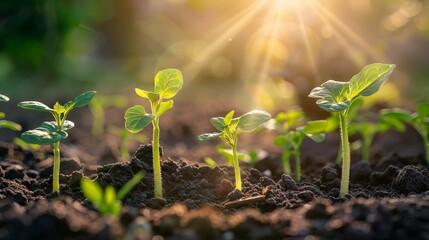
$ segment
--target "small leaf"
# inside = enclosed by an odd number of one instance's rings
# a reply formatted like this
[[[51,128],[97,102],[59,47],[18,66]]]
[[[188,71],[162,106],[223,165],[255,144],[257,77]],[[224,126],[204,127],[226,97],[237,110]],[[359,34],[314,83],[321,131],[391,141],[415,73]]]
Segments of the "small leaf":
[[[353,76],[350,82],[349,89],[350,87],[349,95],[349,99],[351,100],[359,96],[368,96],[372,95],[378,91],[381,86],[389,77],[393,71],[395,65],[391,64],[374,63],[366,66],[357,74]]]
[[[309,95],[309,97],[314,98],[319,98],[316,102],[318,106],[326,111],[331,112],[339,112],[346,109],[350,106],[350,102],[347,97],[348,92],[349,84],[348,82],[341,82],[330,80],[321,85],[321,87],[317,87],[313,89]]]
[[[58,142],[64,139],[68,136],[67,132],[63,131],[57,131],[57,129],[56,125],[51,122],[43,122],[39,127],[33,130],[30,130],[25,132],[21,134],[21,138],[28,143],[35,144],[45,145],[46,144],[52,144],[56,142]]]
[[[134,133],[138,133],[156,118],[153,114],[147,114],[145,111],[144,107],[140,105],[136,105],[134,106],[129,108],[126,112],[124,117],[126,121],[125,123],[125,127],[129,132]]]
[[[320,133],[324,132],[327,126],[327,122],[324,120],[317,120],[313,121],[308,121],[306,125],[299,129],[305,134],[313,134]]]
[[[63,123],[62,129],[63,131],[67,131],[74,127],[75,126],[74,122],[67,120]]]
[[[160,95],[160,98],[164,98],[166,99],[174,97],[177,93],[177,92],[181,90],[183,83],[183,79],[182,74],[179,70],[175,69],[166,69],[161,71],[160,71],[156,74],[155,79],[155,84],[154,91]]]
[[[72,100],[63,105],[66,111],[70,111],[72,109],[76,107],[82,107],[87,105],[93,98],[96,94],[96,91],[90,91],[83,93],[78,96]]]
[[[211,118],[210,121],[211,123],[217,130],[222,131],[225,129],[225,119],[222,117],[214,117],[216,118]]]
[[[204,160],[205,163],[212,168],[215,168],[217,165],[216,161],[209,157],[205,157]]]
[[[287,125],[289,128],[293,126],[299,119],[304,117],[304,115],[305,115],[303,111],[290,111],[286,113],[287,118],[286,116]]]
[[[109,206],[113,205],[116,201],[116,191],[113,186],[109,185],[105,188],[104,193],[104,201],[107,206]]]
[[[86,198],[93,204],[95,205],[99,205],[103,200],[103,192],[100,186],[95,182],[87,178],[82,178],[81,181],[81,189]]]
[[[325,137],[325,134],[321,133],[317,133],[319,134],[307,134],[305,135],[311,139],[316,142],[320,142],[324,141]]]
[[[56,103],[53,107],[53,109],[54,109],[56,113],[61,114],[65,112],[65,108],[60,104],[57,102]]]
[[[252,111],[247,113],[240,117],[239,116],[239,121],[237,126],[239,130],[249,132],[247,131],[252,131],[265,122],[266,122],[271,119],[271,115],[267,112],[260,110],[254,110]]]
[[[34,101],[23,101],[25,102],[21,102],[16,106],[26,109],[33,110],[43,112],[49,112],[54,113],[55,111],[55,110],[51,108],[40,102]]]
[[[143,90],[138,88],[135,88],[135,93],[141,97],[148,99],[152,102],[156,102],[159,101],[160,97],[161,96],[157,93],[152,92]]]
[[[0,112],[0,119],[1,119],[5,118],[6,114],[2,112]]]
[[[421,103],[416,106],[416,112],[417,112],[419,117],[424,118],[428,117],[429,115],[429,104],[427,103]]]
[[[225,116],[224,120],[224,124],[227,126],[231,124],[235,110],[234,112],[233,110],[231,111]]]
[[[22,129],[21,125],[20,125],[17,123],[11,121],[5,120],[0,120],[0,128],[6,128],[10,129],[14,131],[21,131]]]
[[[397,119],[401,121],[406,122],[408,123],[412,121],[412,117],[411,113],[405,110],[397,108],[392,108],[390,109],[385,109],[381,110],[382,119],[383,118],[390,118]]]
[[[157,113],[158,117],[162,115],[168,110],[172,108],[174,103],[173,100],[170,100],[166,102],[161,102],[159,106],[158,111]]]
[[[0,102],[5,102],[9,101],[9,97],[6,96],[2,94],[0,94]]]
[[[208,133],[199,135],[198,138],[199,141],[206,141],[214,139],[219,137],[222,136],[223,132],[219,132],[221,133]]]
[[[54,121],[46,121],[48,122],[43,122],[39,127],[48,129],[51,133],[52,132],[58,131],[57,123]],[[67,131],[74,127],[74,123],[72,121],[66,120],[63,125],[62,131]]]

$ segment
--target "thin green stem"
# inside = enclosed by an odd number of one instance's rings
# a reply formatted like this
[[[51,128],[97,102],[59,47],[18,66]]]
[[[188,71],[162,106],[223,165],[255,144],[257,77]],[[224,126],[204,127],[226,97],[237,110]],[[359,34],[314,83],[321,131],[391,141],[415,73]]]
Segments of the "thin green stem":
[[[370,151],[371,145],[374,135],[375,134],[367,134],[363,136],[362,156],[362,160],[363,160],[368,162],[370,157]]]
[[[236,189],[240,190],[241,191],[242,189],[240,168],[239,167],[239,162],[237,152],[237,133],[234,133],[233,135],[234,139],[234,143],[232,146],[233,156],[233,160],[235,175]]]
[[[350,149],[348,131],[348,124],[347,113],[348,112],[344,111],[339,113],[340,123],[341,138],[342,148],[342,152],[343,156],[342,163],[342,174],[340,192],[340,197],[344,197],[348,192],[349,186],[350,164]]]
[[[53,172],[53,192],[59,193],[60,190],[59,185],[59,181],[60,163],[60,151],[59,146],[60,142],[56,142],[54,143],[53,144],[54,157]]]
[[[299,150],[295,150],[294,153],[295,158],[295,162],[296,166],[295,165],[296,173],[296,178],[297,182],[300,182],[301,180],[301,159],[300,152]]]
[[[159,123],[159,119],[158,117],[153,120],[153,140],[152,144],[153,156],[154,181],[154,196],[158,198],[163,198],[162,183],[161,166],[160,162],[159,141],[159,126],[158,121]]]
[[[282,158],[281,158],[283,166],[283,170],[285,174],[290,175],[291,173],[290,161],[290,157],[291,155],[289,150],[284,150],[282,154]]]
[[[336,164],[340,165],[342,162],[342,148],[341,145],[338,149],[336,159]]]
[[[129,136],[128,131],[121,131],[121,135],[120,152],[121,156],[124,160],[130,158],[130,155],[128,151],[128,140]]]

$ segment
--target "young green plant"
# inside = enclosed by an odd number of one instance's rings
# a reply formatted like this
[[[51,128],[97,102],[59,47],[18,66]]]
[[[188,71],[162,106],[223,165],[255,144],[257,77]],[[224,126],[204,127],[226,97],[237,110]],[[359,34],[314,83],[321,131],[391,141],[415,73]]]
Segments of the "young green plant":
[[[28,143],[43,145],[52,144],[54,153],[53,180],[53,192],[59,193],[60,152],[59,144],[61,140],[65,139],[68,135],[67,131],[74,127],[74,123],[66,119],[70,111],[75,108],[86,106],[97,93],[94,91],[89,91],[78,96],[74,99],[62,105],[57,102],[52,108],[40,102],[34,101],[28,101],[20,102],[18,106],[25,109],[51,113],[55,121],[50,121],[44,122],[38,127],[36,129],[27,131],[21,134],[21,138]]]
[[[140,97],[148,99],[150,101],[151,109],[151,113],[147,113],[144,107],[140,105],[136,105],[128,109],[125,114],[125,128],[132,133],[138,133],[151,123],[153,127],[153,140],[152,144],[154,176],[154,196],[157,197],[162,198],[163,194],[159,146],[159,136],[160,132],[159,123],[160,118],[165,112],[173,107],[173,100],[163,101],[173,97],[181,90],[183,83],[183,78],[181,72],[176,69],[166,69],[157,73],[154,80],[154,91],[152,92],[136,88],[135,91]]]
[[[6,114],[2,112],[0,112],[0,128],[6,128],[15,131],[21,131],[22,127],[17,123],[11,121],[5,120],[2,119],[5,118]],[[7,96],[0,94],[0,102],[5,102],[9,101],[9,98]]]
[[[102,96],[98,95],[93,98],[93,99],[88,105],[91,112],[93,116],[93,119],[92,132],[94,136],[99,137],[103,134],[104,130],[105,120],[105,109],[109,107],[114,107],[118,108],[125,107],[127,103],[127,99],[123,96]]]
[[[304,113],[300,111],[291,111],[287,113],[279,113],[276,117],[276,130],[281,134],[274,139],[274,144],[283,147],[282,161],[284,172],[289,175],[291,174],[290,159],[293,155],[295,159],[295,178],[299,183],[301,180],[301,159],[300,148],[304,139],[307,137],[316,142],[320,142],[324,140],[325,136],[324,132],[327,126],[327,122],[325,120],[309,121],[304,125],[294,128],[294,127],[299,119],[304,116]]]
[[[421,103],[416,106],[416,112],[412,113],[406,110],[397,108],[389,109],[385,109],[382,111],[382,115],[390,120],[392,124],[396,124],[398,128],[406,129],[402,123],[407,123],[413,126],[414,129],[418,132],[421,137],[423,141],[425,152],[426,160],[429,165],[429,103]]]
[[[341,82],[330,80],[324,83],[319,87],[314,88],[309,95],[310,97],[319,99],[316,102],[319,107],[328,112],[338,112],[340,124],[342,159],[342,175],[340,193],[340,197],[344,197],[348,192],[349,186],[350,164],[350,150],[348,130],[349,116],[349,108],[356,99],[361,96],[370,96],[377,92],[382,85],[389,77],[396,65],[388,64],[375,63],[366,66],[357,74],[353,76],[349,82]]]
[[[114,216],[120,213],[122,206],[121,200],[142,180],[144,176],[144,172],[139,172],[117,192],[116,191],[113,186],[109,185],[103,190],[100,185],[93,181],[87,178],[81,178],[81,189],[84,195],[93,205],[97,209],[101,215]]]
[[[233,162],[235,174],[235,185],[237,190],[242,190],[242,186],[240,170],[237,150],[238,142],[238,137],[237,137],[240,132],[250,132],[256,129],[257,127],[271,119],[271,115],[267,112],[260,110],[255,110],[233,119],[234,111],[230,111],[225,117],[219,117],[211,118],[210,123],[221,132],[202,134],[197,138],[201,141],[205,141],[217,138],[221,138],[232,150]]]

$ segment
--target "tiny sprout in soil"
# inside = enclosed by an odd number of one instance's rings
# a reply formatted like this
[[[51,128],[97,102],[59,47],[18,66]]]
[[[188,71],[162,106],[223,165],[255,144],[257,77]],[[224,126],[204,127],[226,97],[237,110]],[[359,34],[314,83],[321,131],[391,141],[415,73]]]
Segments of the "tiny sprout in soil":
[[[5,120],[2,119],[6,117],[5,113],[1,112],[0,113],[0,128],[7,128],[14,131],[21,131],[22,127],[17,123],[11,121]],[[9,98],[7,96],[0,94],[0,102],[5,102],[9,101]]]
[[[405,110],[397,108],[390,109],[386,109],[382,111],[382,115],[389,119],[394,124],[399,125],[398,128],[405,129],[405,126],[401,126],[402,122],[412,125],[414,129],[418,132],[422,139],[424,144],[426,160],[429,165],[429,103],[421,103],[416,106],[416,113],[411,113]]]
[[[325,136],[324,132],[328,123],[323,120],[313,121],[309,121],[304,125],[296,127],[298,121],[304,117],[304,113],[301,111],[292,111],[285,113],[279,113],[275,119],[276,122],[275,129],[281,134],[274,139],[274,144],[283,147],[282,159],[283,169],[286,174],[291,175],[290,159],[293,155],[295,159],[295,177],[298,182],[301,181],[301,161],[300,148],[305,137],[309,138],[316,142],[320,142],[324,140]]]
[[[160,159],[159,144],[159,122],[160,118],[165,112],[173,107],[173,100],[163,101],[165,99],[169,99],[173,97],[181,90],[183,83],[182,73],[176,69],[166,69],[157,73],[154,80],[154,91],[152,92],[136,88],[135,91],[140,97],[148,99],[151,105],[151,113],[147,113],[144,107],[140,105],[136,105],[128,109],[125,114],[125,128],[132,133],[137,133],[144,129],[149,123],[152,123],[153,129],[153,142],[152,142],[154,177],[154,196],[162,198],[163,194]]]
[[[319,87],[314,88],[309,95],[308,97],[317,98],[317,105],[324,110],[330,112],[339,112],[340,128],[341,134],[342,164],[342,175],[340,193],[340,197],[344,197],[348,192],[349,186],[350,164],[350,149],[348,132],[349,114],[348,112],[351,104],[360,96],[370,96],[377,92],[382,85],[389,77],[396,65],[390,64],[386,64],[376,63],[365,66],[358,74],[353,76],[349,82],[341,82],[330,80],[324,83]]]
[[[59,145],[61,140],[65,139],[68,135],[67,131],[74,127],[74,123],[66,119],[70,111],[75,108],[86,106],[92,99],[96,93],[95,91],[89,91],[78,96],[74,99],[62,105],[57,102],[52,108],[40,102],[34,101],[28,101],[20,102],[18,106],[25,109],[51,113],[55,121],[44,122],[38,127],[36,129],[27,131],[21,134],[21,138],[28,143],[41,145],[52,144],[54,152],[53,182],[53,192],[59,193],[60,152]]]
[[[113,186],[109,185],[104,190],[96,182],[86,178],[81,178],[81,189],[84,195],[94,206],[98,210],[101,215],[115,216],[120,213],[122,206],[121,200],[142,180],[144,176],[144,172],[139,172],[117,192],[116,191]]]
[[[236,189],[240,190],[242,189],[241,182],[241,177],[238,159],[238,155],[237,150],[238,140],[237,136],[239,132],[250,132],[256,129],[257,127],[271,119],[271,115],[267,112],[260,110],[255,110],[233,119],[234,111],[230,111],[225,117],[219,117],[211,118],[210,122],[215,128],[222,132],[203,134],[197,138],[201,141],[205,141],[217,138],[220,138],[231,148],[232,152],[235,175],[235,185]]]

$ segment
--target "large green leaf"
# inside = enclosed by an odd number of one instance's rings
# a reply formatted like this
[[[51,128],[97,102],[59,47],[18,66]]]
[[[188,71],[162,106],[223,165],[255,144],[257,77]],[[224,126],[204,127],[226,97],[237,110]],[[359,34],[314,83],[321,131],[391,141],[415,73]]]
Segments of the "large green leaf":
[[[198,138],[199,141],[206,141],[214,139],[219,137],[224,133],[222,132],[218,133],[208,133],[199,135]]]
[[[91,203],[95,205],[99,205],[103,200],[103,191],[99,185],[95,182],[87,178],[82,178],[81,183],[81,189],[84,195]]]
[[[17,123],[11,121],[5,120],[0,120],[0,128],[6,128],[10,129],[14,131],[21,131],[22,129],[21,125],[20,125]]]
[[[237,126],[239,130],[247,132],[251,131],[257,128],[257,127],[271,119],[271,114],[265,111],[259,110],[254,110],[250,112],[249,112],[238,118],[239,120],[238,124]]]
[[[349,99],[351,100],[359,96],[369,96],[377,92],[383,83],[388,79],[392,72],[395,66],[394,64],[387,64],[376,63],[365,66],[358,74],[355,74],[350,81],[349,89],[350,87],[349,95]]]
[[[9,97],[8,97],[4,95],[0,94],[0,102],[5,102],[9,101]]]
[[[152,102],[157,102],[159,100],[160,96],[158,93],[154,93],[154,92],[147,91],[137,88],[135,88],[135,93],[141,97],[148,99]]]
[[[177,93],[177,92],[181,90],[183,83],[183,79],[182,74],[179,70],[175,69],[164,69],[166,70],[159,71],[156,76],[155,79],[155,84],[154,91],[159,94],[161,98],[166,98],[166,99],[174,97]]]
[[[93,98],[96,94],[96,91],[90,91],[83,93],[78,96],[72,100],[63,105],[66,111],[70,111],[72,109],[76,107],[82,107],[87,105]]]
[[[41,145],[52,144],[56,142],[58,142],[64,139],[68,136],[67,132],[61,131],[57,131],[55,126],[53,129],[51,125],[46,124],[44,125],[39,127],[33,130],[30,130],[25,132],[21,134],[21,138],[28,143],[33,144],[37,144]]]
[[[159,108],[157,114],[159,116],[163,115],[166,111],[172,108],[174,103],[173,100],[168,100],[170,101],[162,102],[160,103]]]
[[[224,117],[213,117],[215,118],[211,118],[210,121],[211,123],[217,130],[222,131],[225,129],[225,121]]]
[[[55,112],[55,110],[51,108],[40,102],[34,101],[23,101],[25,102],[21,102],[16,106],[26,109],[33,110],[43,112],[51,112],[51,113]]]
[[[339,112],[346,109],[350,106],[350,101],[347,97],[349,86],[349,82],[341,82],[330,80],[321,85],[321,87],[317,87],[313,89],[309,95],[309,97],[318,99],[316,102],[318,106],[326,111],[331,112]]]
[[[143,129],[153,120],[155,119],[155,115],[146,113],[144,107],[140,105],[136,105],[134,106],[129,108],[126,112],[124,117],[126,121],[125,122],[125,127],[129,132],[134,133],[140,132]]]

